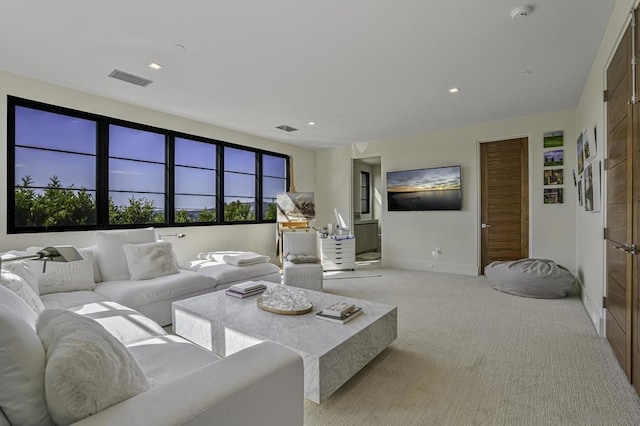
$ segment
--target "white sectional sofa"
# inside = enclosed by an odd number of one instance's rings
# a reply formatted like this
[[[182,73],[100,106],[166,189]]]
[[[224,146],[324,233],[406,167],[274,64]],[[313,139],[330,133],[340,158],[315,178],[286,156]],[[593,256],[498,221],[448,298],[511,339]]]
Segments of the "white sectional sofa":
[[[147,382],[145,390],[89,415],[72,424],[83,425],[251,425],[303,425],[303,366],[301,357],[294,352],[277,344],[266,342],[221,359],[214,354],[177,336],[168,334],[160,325],[169,324],[171,301],[216,289],[216,280],[209,276],[182,270],[164,276],[139,280],[124,279],[104,280],[103,272],[113,266],[100,261],[101,245],[99,239],[96,247],[81,249],[85,261],[66,264],[48,263],[46,274],[37,273],[34,267],[24,269],[39,281],[35,286],[22,285],[33,297],[19,296],[11,286],[31,278],[7,280],[12,274],[3,272],[0,290],[0,425],[53,425],[50,398],[54,392],[45,393],[47,378],[54,377],[50,363],[55,346],[42,337],[37,319],[43,319],[42,309],[49,313],[69,313],[74,318],[91,318],[90,324],[100,324],[125,352],[143,372]],[[95,343],[72,335],[71,341],[83,350]],[[83,365],[93,357],[69,358],[68,366]],[[99,395],[112,387],[98,385]],[[100,375],[92,370],[84,382]],[[106,262],[111,262],[115,257],[112,248]],[[127,236],[125,243],[142,236]],[[36,292],[43,289],[47,293],[37,297]],[[2,266],[17,265],[19,261]],[[111,376],[123,368],[116,368]],[[34,265],[41,269],[41,262]]]
[[[65,308],[94,302],[113,301],[137,310],[162,326],[171,325],[171,302],[178,300],[224,289],[234,283],[249,280],[264,280],[280,283],[279,267],[270,263],[238,267],[219,262],[205,261],[195,261],[175,268],[172,273],[145,279],[132,279],[123,247],[128,244],[157,244],[155,232],[152,228],[141,229],[116,231],[96,231],[96,245],[79,249],[85,261],[66,264],[49,264],[47,274],[38,274],[42,280],[59,282],[66,281],[71,284],[58,291],[54,282],[46,293],[40,295],[45,306],[49,308]],[[34,267],[40,262],[32,261]]]

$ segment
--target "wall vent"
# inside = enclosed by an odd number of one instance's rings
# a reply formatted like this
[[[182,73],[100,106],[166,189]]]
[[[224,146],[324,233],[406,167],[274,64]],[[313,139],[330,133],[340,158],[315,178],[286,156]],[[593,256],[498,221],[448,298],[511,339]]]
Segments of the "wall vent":
[[[138,86],[145,87],[152,83],[153,81],[129,73],[114,69],[108,76],[128,83],[130,83]]]
[[[289,132],[297,131],[298,129],[292,127],[284,124],[282,125],[276,127],[276,128],[284,131]]]

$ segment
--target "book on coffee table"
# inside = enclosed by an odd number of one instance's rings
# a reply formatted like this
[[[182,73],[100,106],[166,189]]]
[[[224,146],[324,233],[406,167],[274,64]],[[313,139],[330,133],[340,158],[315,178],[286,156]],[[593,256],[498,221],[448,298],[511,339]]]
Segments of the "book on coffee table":
[[[355,310],[355,304],[350,303],[346,302],[336,302],[326,307],[321,311],[324,315],[331,316],[339,318]]]
[[[265,288],[259,288],[255,290],[244,292],[239,292],[235,291],[230,288],[226,289],[225,292],[226,295],[238,298],[244,298],[261,294],[265,291],[266,287],[265,285]]]
[[[229,287],[230,290],[240,293],[246,293],[258,290],[265,290],[267,286],[262,283],[254,281],[246,281],[248,282],[238,283],[234,284]]]
[[[322,311],[316,313],[316,318],[317,318],[337,323],[344,324],[349,321],[358,316],[362,313],[362,307],[356,307],[352,311],[343,315],[344,316],[336,317],[331,315],[327,315]]]

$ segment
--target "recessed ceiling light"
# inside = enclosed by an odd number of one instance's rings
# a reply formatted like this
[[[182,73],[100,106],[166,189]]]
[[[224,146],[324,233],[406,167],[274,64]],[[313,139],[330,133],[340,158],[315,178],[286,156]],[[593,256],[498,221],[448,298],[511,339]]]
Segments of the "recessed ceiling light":
[[[316,124],[316,123],[312,121],[311,121],[307,124],[311,126],[317,125]]]
[[[150,62],[148,66],[153,69],[158,70],[163,68],[164,66],[160,64],[154,62]]]
[[[454,87],[448,90],[450,91],[448,92],[452,93],[456,93],[460,92],[460,88],[456,87]]]

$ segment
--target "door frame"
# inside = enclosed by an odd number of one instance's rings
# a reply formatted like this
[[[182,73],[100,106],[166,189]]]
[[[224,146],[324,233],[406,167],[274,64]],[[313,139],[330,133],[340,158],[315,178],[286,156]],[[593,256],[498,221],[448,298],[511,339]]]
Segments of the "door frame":
[[[349,222],[351,227],[351,231],[355,232],[354,227],[354,196],[353,189],[355,184],[354,181],[354,162],[370,158],[380,158],[380,179],[381,185],[386,186],[386,181],[383,170],[383,155],[378,153],[371,153],[369,154],[363,154],[356,156],[351,155],[350,162],[349,209]],[[383,266],[383,254],[384,230],[383,221],[385,208],[386,206],[384,196],[381,203],[381,208],[380,217],[378,218],[379,224],[379,228],[382,230],[380,235],[381,235],[380,245],[378,249],[380,253],[380,262]],[[373,196],[372,198],[372,204],[373,202]]]
[[[481,179],[482,168],[481,159],[481,144],[484,143],[501,141],[522,138],[527,138],[528,170],[528,213],[529,217],[528,226],[528,251],[531,256],[535,235],[532,231],[533,205],[532,199],[533,195],[533,181],[532,172],[533,168],[531,165],[533,157],[532,148],[532,133],[523,133],[497,137],[477,139],[476,142],[476,194],[478,194],[476,202],[477,210],[476,231],[477,237],[477,266],[478,276],[482,275],[481,265],[482,247],[482,230],[481,226],[482,218]]]

